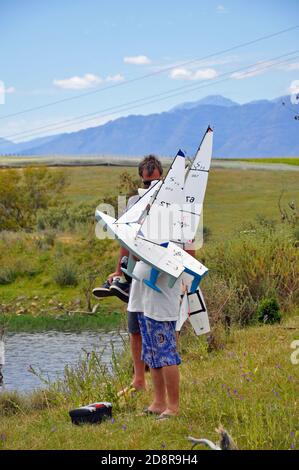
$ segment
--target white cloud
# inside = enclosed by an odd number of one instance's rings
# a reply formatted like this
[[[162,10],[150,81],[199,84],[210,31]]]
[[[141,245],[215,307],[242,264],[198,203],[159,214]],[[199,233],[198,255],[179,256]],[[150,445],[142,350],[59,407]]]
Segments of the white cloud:
[[[15,87],[11,86],[12,87],[9,87],[5,89],[5,93],[14,93],[16,91]]]
[[[288,64],[280,64],[273,61],[263,61],[243,72],[236,72],[231,74],[231,78],[239,80],[242,79],[252,77],[266,73],[269,69],[276,70],[288,71],[299,70],[299,62],[296,62]]]
[[[221,14],[222,13],[227,13],[228,11],[222,4],[218,4],[216,8],[216,12]]]
[[[270,62],[262,62],[253,67],[246,71],[242,72],[236,72],[232,74],[231,73],[231,78],[238,80],[255,76],[260,75],[268,71],[268,67],[269,68],[276,63],[274,62],[268,61]]]
[[[204,69],[200,69],[196,71],[192,71],[185,68],[182,68],[178,67],[171,70],[169,77],[172,79],[181,80],[206,80],[215,78],[219,75],[215,69],[209,68]]]
[[[283,67],[280,67],[284,70],[289,71],[295,70],[299,70],[299,62],[294,63],[288,64]]]
[[[60,88],[67,89],[83,89],[95,87],[103,82],[102,78],[93,74],[87,73],[82,77],[76,76],[66,79],[59,80],[55,79],[54,78],[53,84],[58,87]]]
[[[54,85],[60,88],[67,89],[85,89],[95,87],[105,82],[118,82],[126,80],[123,75],[119,74],[112,75],[108,75],[105,79],[93,74],[86,74],[82,77],[77,77],[79,76],[72,77],[68,79],[58,80],[55,79],[53,82]]]
[[[120,74],[115,74],[117,75],[114,75],[110,76],[112,75],[107,76],[106,81],[109,82],[117,82],[124,81],[124,76]]]
[[[4,82],[0,80],[0,104],[3,105],[5,104],[5,95],[8,94],[14,93],[16,91],[14,87],[12,86],[6,88]]]
[[[151,63],[151,61],[147,56],[143,55],[138,55],[140,56],[127,56],[123,58],[124,63],[136,65],[146,65]]]

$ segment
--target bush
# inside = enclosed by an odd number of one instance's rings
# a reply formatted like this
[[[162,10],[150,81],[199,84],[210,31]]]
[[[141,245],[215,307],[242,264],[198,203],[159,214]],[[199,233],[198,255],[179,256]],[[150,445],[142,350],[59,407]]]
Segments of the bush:
[[[52,230],[53,231],[45,231],[43,235],[35,239],[35,243],[37,248],[40,250],[45,250],[49,248],[54,246],[56,237],[56,232]]]
[[[295,240],[298,241],[299,241],[299,225],[296,225],[294,228],[293,232]]]
[[[264,299],[259,303],[257,311],[257,318],[259,322],[273,324],[281,321],[281,314],[279,310],[279,305],[276,299],[274,298],[270,298],[268,299]]]
[[[216,276],[224,281],[226,286],[234,284],[239,292],[238,297],[241,302],[246,297],[257,303],[263,299],[275,297],[283,309],[288,310],[298,303],[299,297],[299,254],[288,229],[274,230],[261,227],[254,232],[240,234],[235,237],[223,242],[213,243],[202,250],[203,257],[200,253],[200,260],[210,268],[209,277]],[[241,293],[244,288],[245,296]]]
[[[59,203],[63,191],[66,184],[66,177],[64,171],[53,171],[43,167],[41,168],[26,168],[22,171],[8,170],[0,173],[0,224],[1,230],[10,230],[15,231],[21,229],[31,230],[34,226],[36,222],[37,212],[40,208],[44,210]],[[41,230],[43,226],[42,220],[39,220],[39,226]]]
[[[54,280],[60,287],[69,286],[76,286],[78,283],[78,272],[76,267],[73,263],[69,262],[64,262],[63,259],[61,263],[58,267],[57,265],[56,271],[54,274]]]
[[[5,391],[0,394],[0,416],[11,416],[20,412],[20,411],[23,412],[24,406],[24,402],[22,399],[21,395],[20,395],[16,392],[7,392]]]
[[[13,283],[17,277],[27,276],[31,277],[39,273],[37,266],[34,265],[31,260],[24,256],[25,257],[20,257],[16,260],[9,258],[4,258],[2,261],[3,266],[0,269],[0,285],[3,285]]]
[[[0,269],[0,285],[10,284],[10,283],[14,282],[17,276],[17,273],[13,266],[5,266]]]

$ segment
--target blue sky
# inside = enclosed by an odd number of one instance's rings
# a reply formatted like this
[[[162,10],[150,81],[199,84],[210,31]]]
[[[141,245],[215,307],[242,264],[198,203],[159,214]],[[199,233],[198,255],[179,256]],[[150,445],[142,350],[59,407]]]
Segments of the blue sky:
[[[299,49],[299,28],[281,35],[249,46],[186,65],[181,64],[299,24],[299,0],[265,0],[261,1],[227,0],[212,1],[192,0],[181,1],[157,0],[146,1],[56,0],[0,0],[0,80],[5,88],[5,103],[0,104],[0,117],[95,90],[107,89],[82,98],[0,120],[0,137],[8,137],[15,142],[54,133],[94,126],[123,115],[162,112],[184,101],[195,101],[211,94],[220,94],[241,103],[264,98],[270,99],[287,94],[293,81],[299,80],[299,52],[272,62],[274,58]],[[133,108],[115,109],[115,113],[104,110],[184,86],[198,88],[170,98]],[[82,115],[97,112],[97,116],[91,120],[64,124],[63,121]],[[130,80],[155,72],[159,72],[166,67],[173,68],[136,82]],[[234,71],[256,63],[245,75]],[[32,129],[50,125],[60,127],[56,129],[45,128],[33,133]],[[224,82],[221,74],[227,74]]]

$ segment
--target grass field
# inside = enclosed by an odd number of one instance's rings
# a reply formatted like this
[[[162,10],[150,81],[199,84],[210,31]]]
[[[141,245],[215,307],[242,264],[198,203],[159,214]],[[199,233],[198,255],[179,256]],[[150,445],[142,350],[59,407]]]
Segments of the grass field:
[[[291,342],[298,337],[298,316],[294,316],[277,326],[263,326],[230,332],[223,349],[213,353],[208,353],[203,339],[196,338],[189,332],[183,336],[180,346],[183,362],[181,366],[181,408],[179,416],[169,421],[157,422],[154,418],[141,416],[142,408],[150,403],[151,390],[127,400],[116,401],[115,394],[124,384],[124,373],[129,384],[130,371],[122,369],[104,386],[105,379],[93,367],[80,369],[67,376],[64,394],[60,393],[52,387],[52,391],[39,392],[27,399],[11,394],[0,394],[0,449],[120,449],[163,449],[167,450],[192,448],[186,437],[218,439],[214,430],[220,423],[228,430],[240,449],[299,449],[298,404],[298,365],[291,364]],[[99,425],[72,426],[68,413],[69,409],[96,400],[113,400],[113,420]]]
[[[89,204],[91,213],[91,223],[72,229],[54,230],[52,243],[48,244],[43,240],[48,238],[42,230],[31,233],[0,234],[0,256],[2,269],[9,267],[9,275],[13,278],[8,282],[1,282],[1,268],[0,272],[0,310],[3,314],[0,318],[1,324],[7,321],[5,314],[17,314],[17,318],[9,322],[10,327],[21,328],[25,325],[25,316],[31,315],[35,317],[49,315],[53,320],[52,327],[57,326],[56,317],[69,311],[86,310],[86,301],[84,293],[84,282],[78,279],[78,285],[62,287],[54,282],[56,268],[63,261],[74,264],[73,268],[81,270],[80,275],[92,271],[98,273],[94,284],[102,282],[106,275],[114,271],[118,250],[117,242],[104,243],[95,238],[92,214],[97,203],[105,197],[117,194],[117,188],[120,183],[124,170],[135,178],[138,174],[135,168],[103,167],[68,167],[64,169],[69,183],[65,190],[64,201],[69,200],[75,214],[80,204]],[[288,208],[289,201],[299,201],[298,174],[291,172],[215,169],[210,174],[204,208],[203,219],[204,226],[208,228],[209,234],[204,247],[212,247],[214,243],[230,240],[239,234],[240,230],[245,229],[258,217],[279,223],[280,215],[278,208],[278,201],[282,193],[281,206]],[[101,308],[102,313],[122,312],[126,306],[114,298],[111,302],[104,301]],[[30,321],[33,329],[40,329],[42,324],[47,328],[51,328],[51,320],[43,322],[39,319]],[[99,327],[106,323],[108,327],[109,322],[99,322]],[[78,321],[83,326],[85,317]],[[50,170],[56,172],[56,167]],[[98,322],[92,322],[95,327]],[[198,257],[202,257],[199,250]],[[92,303],[97,303],[95,298]],[[7,169],[1,171],[11,171]]]
[[[283,190],[283,201],[286,205],[289,201],[299,199],[298,175],[296,173],[271,171],[263,172],[251,170],[237,170],[215,169],[210,172],[204,207],[204,224],[210,228],[214,237],[219,238],[224,235],[229,236],[244,223],[254,219],[257,215],[262,214],[267,217],[279,218],[277,202]],[[124,168],[90,167],[75,167],[64,169],[69,177],[70,184],[66,190],[66,195],[72,202],[90,202],[96,199],[100,200],[105,195],[114,193]],[[125,168],[130,174],[137,177],[137,171],[133,168]]]

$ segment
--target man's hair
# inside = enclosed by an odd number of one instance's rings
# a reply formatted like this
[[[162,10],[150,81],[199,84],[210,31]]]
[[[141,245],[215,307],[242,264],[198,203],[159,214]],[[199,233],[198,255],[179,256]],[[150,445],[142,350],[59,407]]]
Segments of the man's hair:
[[[162,165],[160,161],[156,156],[152,155],[147,155],[140,163],[138,169],[140,177],[142,177],[144,170],[147,170],[148,175],[151,176],[156,168],[159,170],[161,176],[163,174],[163,170]]]

